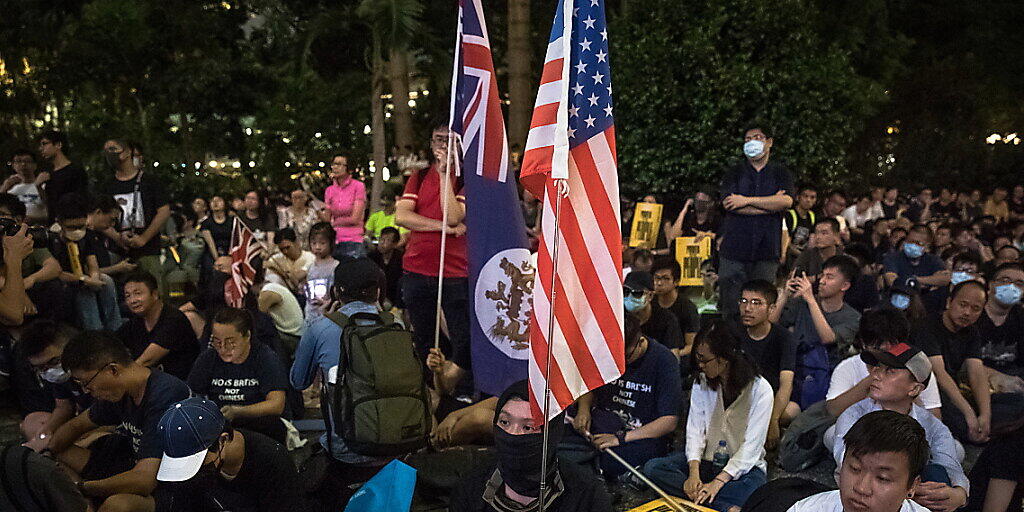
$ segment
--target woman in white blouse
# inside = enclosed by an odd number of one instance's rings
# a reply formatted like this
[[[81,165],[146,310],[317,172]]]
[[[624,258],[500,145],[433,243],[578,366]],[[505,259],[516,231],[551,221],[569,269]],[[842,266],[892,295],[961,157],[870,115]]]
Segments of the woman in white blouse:
[[[649,461],[643,468],[645,474],[670,494],[684,497],[722,512],[738,512],[752,493],[766,482],[765,443],[773,402],[773,392],[769,383],[759,375],[756,365],[741,348],[740,342],[723,321],[717,321],[698,335],[693,348],[692,364],[699,373],[691,391],[689,413],[687,422],[685,451]],[[715,454],[721,448],[729,458],[722,467],[714,464]]]

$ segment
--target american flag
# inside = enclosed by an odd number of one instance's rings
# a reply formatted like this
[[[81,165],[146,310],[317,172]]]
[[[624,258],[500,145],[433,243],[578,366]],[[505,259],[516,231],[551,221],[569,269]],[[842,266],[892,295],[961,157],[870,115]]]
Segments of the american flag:
[[[250,229],[235,216],[233,223],[233,228],[229,253],[231,260],[231,276],[225,283],[224,287],[226,303],[231,307],[240,308],[243,303],[243,298],[251,286],[256,273],[254,262],[263,254],[263,248]]]
[[[541,418],[546,380],[550,385],[552,399],[549,417],[553,417],[582,395],[619,377],[624,370],[621,241],[618,188],[607,30],[603,0],[560,0],[554,21],[524,157],[521,182],[535,196],[544,198],[530,334],[531,354],[529,365],[531,397],[535,417]],[[554,280],[555,289],[553,338],[548,341],[548,323],[552,314],[551,295],[558,178],[564,179],[569,193],[563,200],[559,226],[559,259]],[[551,376],[545,376],[548,344],[552,351]]]

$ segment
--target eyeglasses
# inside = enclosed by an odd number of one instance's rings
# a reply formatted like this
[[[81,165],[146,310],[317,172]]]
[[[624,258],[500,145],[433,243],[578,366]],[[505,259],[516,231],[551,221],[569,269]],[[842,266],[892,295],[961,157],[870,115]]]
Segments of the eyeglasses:
[[[77,379],[73,380],[84,390],[89,390],[90,385],[98,376],[102,372],[114,362],[108,362],[97,370],[94,374],[90,379],[84,383]]]
[[[711,357],[706,359],[701,357],[699,354],[694,354],[694,360],[698,366],[703,366],[709,363],[718,359],[718,357]]]
[[[628,297],[632,296],[634,298],[638,299],[643,298],[646,292],[645,290],[639,290],[631,288],[627,286],[623,286],[623,293],[624,297]]]
[[[222,349],[226,349],[230,350],[240,345],[240,339],[234,337],[222,339],[212,338],[209,344],[215,348]]]
[[[766,305],[765,301],[761,299],[751,299],[741,298],[738,302],[740,306],[748,305],[748,304],[756,307],[760,307]]]

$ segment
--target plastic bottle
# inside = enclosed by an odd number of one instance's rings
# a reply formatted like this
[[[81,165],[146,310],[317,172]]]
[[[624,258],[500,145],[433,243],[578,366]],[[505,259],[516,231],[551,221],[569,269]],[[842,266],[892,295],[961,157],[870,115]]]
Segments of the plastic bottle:
[[[730,456],[727,447],[727,442],[724,440],[720,440],[718,446],[713,455],[712,462],[713,470],[716,475],[723,471],[729,460]]]

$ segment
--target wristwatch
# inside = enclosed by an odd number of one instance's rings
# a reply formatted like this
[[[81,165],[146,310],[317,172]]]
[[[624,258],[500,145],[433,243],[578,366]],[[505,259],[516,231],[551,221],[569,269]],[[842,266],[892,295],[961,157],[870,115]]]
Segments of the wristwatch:
[[[619,430],[615,435],[618,440],[620,445],[624,445],[627,442],[625,438],[626,438],[626,431],[624,430]]]

